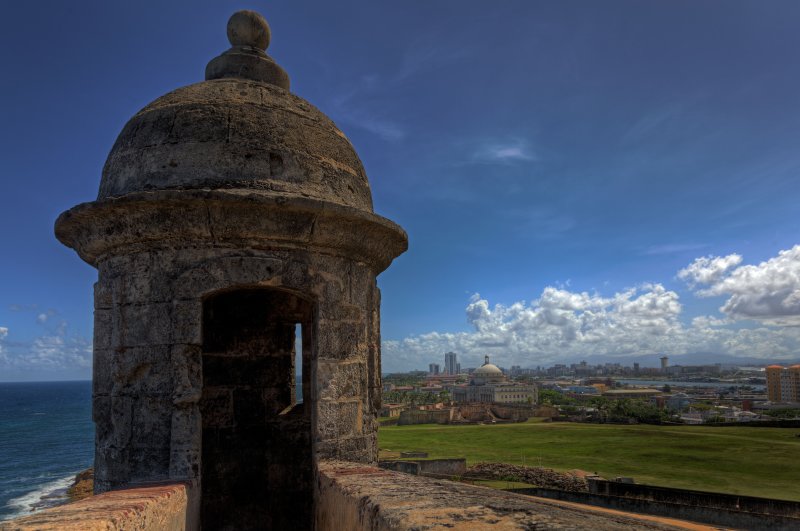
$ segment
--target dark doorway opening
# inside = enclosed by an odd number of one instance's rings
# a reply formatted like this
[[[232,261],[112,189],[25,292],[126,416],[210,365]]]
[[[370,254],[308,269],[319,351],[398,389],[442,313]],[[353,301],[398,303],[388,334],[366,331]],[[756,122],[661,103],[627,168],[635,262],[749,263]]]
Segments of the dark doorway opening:
[[[202,427],[201,526],[205,530],[311,529],[313,516],[313,480],[310,423],[312,302],[291,293],[273,289],[242,289],[215,294],[203,302],[203,394],[201,399]],[[296,367],[296,332],[301,330],[302,367]],[[302,374],[302,402],[296,398],[297,374]]]

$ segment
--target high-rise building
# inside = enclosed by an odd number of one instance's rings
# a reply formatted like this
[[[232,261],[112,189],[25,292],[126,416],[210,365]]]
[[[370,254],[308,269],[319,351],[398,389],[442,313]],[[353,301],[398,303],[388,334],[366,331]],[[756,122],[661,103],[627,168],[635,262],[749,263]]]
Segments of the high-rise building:
[[[767,395],[768,400],[774,402],[800,402],[800,365],[793,365],[787,368],[779,365],[771,365],[766,368]]]
[[[666,373],[668,366],[668,359],[670,359],[666,356],[662,356],[660,359],[661,363],[661,370]]]
[[[454,375],[459,373],[457,357],[456,353],[452,352],[445,353],[445,364],[444,362],[445,369],[445,373],[449,375]]]
[[[429,365],[429,374],[434,376],[440,374],[440,365],[436,363],[432,363],[430,364]]]

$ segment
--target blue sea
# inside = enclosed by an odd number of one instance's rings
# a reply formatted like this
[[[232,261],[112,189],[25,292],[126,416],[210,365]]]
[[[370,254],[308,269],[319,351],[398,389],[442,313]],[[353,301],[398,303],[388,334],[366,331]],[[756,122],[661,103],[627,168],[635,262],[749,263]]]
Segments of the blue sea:
[[[72,382],[0,383],[0,521],[31,513],[36,510],[57,505],[66,501],[66,490],[73,482],[76,474],[92,466],[94,447],[94,425],[91,418],[91,381]],[[298,380],[296,390],[298,401],[302,401],[302,385]]]
[[[0,383],[0,520],[28,514],[36,509],[52,506],[64,501],[67,487],[72,484],[75,474],[93,465],[94,427],[91,417],[91,381],[74,382]]]

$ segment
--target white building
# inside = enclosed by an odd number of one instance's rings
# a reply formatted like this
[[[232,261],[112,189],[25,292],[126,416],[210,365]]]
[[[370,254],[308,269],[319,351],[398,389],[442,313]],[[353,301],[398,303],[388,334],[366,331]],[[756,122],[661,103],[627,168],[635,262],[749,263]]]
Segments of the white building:
[[[484,364],[473,372],[469,385],[462,387],[456,387],[453,391],[453,397],[456,402],[465,403],[473,402],[510,404],[514,403],[527,404],[536,404],[538,400],[538,390],[536,385],[511,382],[507,381],[501,370],[489,362],[489,357],[486,355]]]

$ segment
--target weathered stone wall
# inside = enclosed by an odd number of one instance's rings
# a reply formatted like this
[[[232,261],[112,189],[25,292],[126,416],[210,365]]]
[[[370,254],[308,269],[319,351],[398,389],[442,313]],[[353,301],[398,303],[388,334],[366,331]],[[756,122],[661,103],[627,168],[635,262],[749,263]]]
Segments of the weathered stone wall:
[[[446,477],[450,478],[463,475],[466,471],[466,458],[441,458],[439,459],[429,459],[419,460],[420,470],[420,475],[428,475],[432,477]]]
[[[330,461],[319,463],[319,470],[316,515],[316,530],[321,531],[377,531],[430,529],[520,530],[589,529],[598,531],[676,529],[706,529],[699,525],[676,526],[623,513],[600,512],[589,507],[572,506],[481,487],[405,474],[359,464]]]
[[[388,461],[379,461],[379,467],[383,469],[390,470],[407,474],[418,475],[420,474],[420,462],[414,461],[386,460]]]
[[[65,505],[41,511],[29,516],[5,522],[0,522],[0,530],[5,531],[179,531],[197,528],[196,523],[190,520],[190,515],[187,511],[187,496],[186,487],[181,484],[168,485],[120,490],[94,496]]]
[[[588,483],[590,493],[599,495],[625,497],[684,505],[734,510],[753,513],[768,514],[792,517],[800,520],[800,502],[789,501],[738,495],[690,490],[633,483],[628,483],[591,478]]]
[[[432,477],[452,478],[457,476],[461,476],[467,471],[466,458],[441,458],[439,459],[423,459],[411,461],[392,460],[382,461],[379,462],[380,468],[416,475],[426,475]]]
[[[463,404],[458,406],[458,415],[461,419],[472,422],[479,422],[492,420],[488,413],[488,405],[476,403],[474,404]]]
[[[796,517],[748,511],[746,507],[737,510],[733,504],[726,504],[726,508],[678,503],[671,501],[656,501],[633,497],[613,496],[540,488],[512,489],[517,493],[603,507],[612,509],[659,516],[684,519],[734,529],[781,531],[792,531],[800,529],[800,517]]]
[[[498,404],[474,403],[472,404],[462,404],[457,407],[457,416],[464,420],[472,422],[484,422],[496,420],[504,420],[514,422],[522,422],[533,416],[535,409],[528,405]]]
[[[423,410],[411,409],[402,411],[398,419],[397,425],[430,424],[447,424],[451,422],[453,417],[453,408],[448,408],[443,410]]]
[[[516,422],[524,422],[534,414],[535,408],[529,405],[512,405],[508,404],[504,405],[498,404],[494,404],[489,408],[493,415],[501,419]]]
[[[270,251],[215,249],[169,249],[116,256],[100,261],[95,296],[95,338],[94,417],[96,424],[96,493],[151,481],[184,480],[199,486],[202,467],[200,452],[203,430],[203,415],[200,407],[203,394],[203,300],[212,294],[235,288],[281,288],[314,302],[310,325],[303,328],[309,335],[308,373],[309,419],[313,449],[320,458],[340,458],[368,463],[377,463],[376,433],[380,391],[378,292],[374,274],[367,265],[337,257],[296,250]],[[206,366],[206,383],[214,387],[214,379]]]

